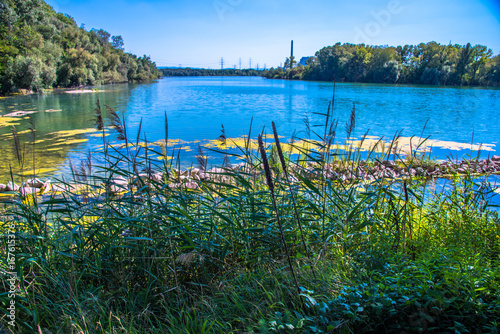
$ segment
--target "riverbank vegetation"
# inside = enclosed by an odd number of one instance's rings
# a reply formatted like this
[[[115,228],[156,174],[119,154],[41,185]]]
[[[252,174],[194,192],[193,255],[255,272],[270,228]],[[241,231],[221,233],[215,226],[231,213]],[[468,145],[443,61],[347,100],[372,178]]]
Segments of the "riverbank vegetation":
[[[261,76],[263,72],[251,69],[242,69],[244,70],[236,69],[208,69],[186,68],[161,68],[160,72],[162,76],[173,76],[177,77],[188,76]]]
[[[344,133],[327,112],[319,135],[307,146],[290,144],[298,152],[293,155],[284,150],[275,127],[270,135],[250,133],[237,154],[228,152],[225,132],[218,138],[220,145],[210,151],[199,148],[197,168],[180,171],[176,153],[168,144],[168,123],[165,116],[165,145],[160,149],[150,147],[140,127],[136,138],[130,139],[125,122],[110,108],[114,132],[104,125],[99,104],[96,110],[98,128],[103,132],[104,152],[73,165],[73,180],[46,197],[18,194],[2,208],[0,267],[4,291],[9,291],[6,280],[17,274],[15,286],[16,327],[8,327],[8,312],[1,316],[3,327],[16,333],[313,333],[377,332],[381,333],[454,332],[494,333],[498,329],[500,314],[500,217],[489,202],[494,190],[487,179],[477,179],[469,173],[452,175],[447,188],[436,192],[429,181],[410,172],[404,178],[354,177],[347,182],[327,177],[330,166],[367,166],[366,170],[389,159],[396,161],[402,175],[422,158],[413,149],[405,156],[396,154],[393,146],[361,163],[361,152],[352,144],[348,150],[337,150],[335,143]],[[217,170],[207,170],[207,154],[225,154],[224,164]],[[16,243],[13,269],[8,266],[6,249],[10,234]],[[355,124],[355,112],[345,127],[347,147]],[[0,293],[2,311],[10,304],[8,293]],[[109,138],[119,138],[122,146],[110,145]],[[230,165],[229,158],[242,160],[242,164]],[[249,138],[259,138],[257,148]],[[151,160],[152,153],[163,158]]]
[[[124,52],[124,42],[121,36],[113,36],[101,29],[86,30],[83,25],[79,28],[73,18],[68,15],[56,12],[42,0],[21,1],[17,0],[1,0],[0,5],[0,94],[24,90],[37,92],[55,87],[68,87],[125,82],[136,82],[149,80],[160,77],[154,62],[147,56],[140,57]]]
[[[416,45],[394,46],[373,46],[362,44],[338,43],[332,46],[324,47],[306,61],[306,66],[299,65],[292,68],[285,66],[285,70],[272,68],[264,75],[268,78],[278,78],[308,80],[347,82],[419,84],[430,85],[469,85],[496,86],[500,85],[500,55],[494,56],[492,50],[482,45],[444,45],[434,42],[429,42]],[[288,58],[286,64],[291,64]]]

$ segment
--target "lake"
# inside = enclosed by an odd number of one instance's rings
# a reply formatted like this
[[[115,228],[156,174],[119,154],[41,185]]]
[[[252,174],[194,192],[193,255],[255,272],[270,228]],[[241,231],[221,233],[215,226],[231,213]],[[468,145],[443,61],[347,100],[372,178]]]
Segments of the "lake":
[[[145,84],[128,84],[93,87],[97,90],[68,93],[64,90],[56,90],[43,95],[17,96],[0,99],[0,147],[3,157],[0,165],[1,183],[5,182],[11,166],[16,174],[29,174],[35,157],[36,171],[42,176],[56,176],[69,173],[68,158],[75,163],[84,158],[87,152],[97,152],[102,146],[102,135],[94,130],[96,101],[100,100],[106,125],[111,125],[105,104],[124,116],[129,136],[134,142],[142,119],[141,141],[154,142],[165,138],[164,115],[168,117],[168,138],[178,146],[183,167],[195,163],[199,144],[203,147],[219,137],[223,124],[226,138],[240,138],[248,134],[252,122],[252,139],[260,132],[271,133],[271,121],[275,122],[284,142],[292,136],[317,138],[314,133],[323,134],[325,117],[319,114],[326,113],[333,90],[333,83],[275,80],[256,77],[169,77]],[[406,86],[391,85],[338,83],[336,87],[335,104],[331,117],[338,120],[337,139],[341,141],[346,137],[345,126],[349,119],[354,103],[356,119],[354,136],[359,138],[368,132],[369,138],[383,137],[389,141],[398,132],[407,139],[413,136],[429,137],[429,148],[436,159],[474,155],[481,149],[481,158],[500,153],[498,142],[500,135],[500,89],[491,88]],[[21,172],[13,149],[12,124],[19,135],[25,162]],[[309,134],[304,121],[307,117],[310,127]],[[215,156],[208,163],[220,163]],[[29,131],[33,123],[37,131]],[[113,132],[107,139],[113,140]]]

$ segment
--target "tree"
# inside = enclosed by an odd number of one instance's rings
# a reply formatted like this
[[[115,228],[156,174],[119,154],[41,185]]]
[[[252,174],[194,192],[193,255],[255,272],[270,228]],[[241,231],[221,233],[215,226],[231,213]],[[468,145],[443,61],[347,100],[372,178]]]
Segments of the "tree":
[[[385,63],[382,68],[377,70],[374,74],[373,78],[374,82],[383,83],[391,83],[393,84],[397,82],[400,76],[402,65],[395,60],[392,60]]]
[[[18,17],[16,13],[14,11],[9,5],[6,1],[2,0],[1,2],[0,0],[0,29],[8,28],[6,29],[12,29],[13,25],[16,21]]]
[[[366,48],[364,44],[356,47],[356,49],[352,58],[349,65],[351,76],[352,81],[356,82],[363,81],[366,75],[368,70],[368,66],[370,62],[372,55],[369,49]]]
[[[455,76],[456,78],[455,80],[457,84],[462,85],[467,79],[466,75],[467,73],[467,69],[469,65],[472,61],[473,55],[472,45],[469,43],[461,50],[458,62],[456,66]]]
[[[92,30],[91,28],[91,33],[95,34],[95,35],[101,44],[102,46],[107,47],[109,43],[109,39],[111,35],[111,34],[106,31],[102,29],[100,29],[98,30],[93,28]]]
[[[120,50],[124,51],[124,43],[123,39],[121,35],[117,35],[119,36],[112,36],[112,43],[111,43],[114,48]]]
[[[18,56],[13,60],[10,61],[7,67],[6,73],[6,77],[10,79],[11,84],[18,89],[24,89],[36,91],[40,91],[43,87],[43,83],[40,76],[42,72],[42,68],[43,66],[42,61],[38,58],[30,56],[26,57],[22,56]]]
[[[296,61],[294,56],[290,57],[287,57],[285,62],[284,66],[285,70],[287,68],[292,69],[297,62]]]
[[[491,58],[492,54],[492,50],[487,48],[486,46],[481,45],[477,45],[472,48],[471,56],[472,60],[470,67],[470,82],[473,84],[478,84],[477,79],[478,80],[477,76],[481,74],[481,70],[483,70],[487,62],[487,60]]]

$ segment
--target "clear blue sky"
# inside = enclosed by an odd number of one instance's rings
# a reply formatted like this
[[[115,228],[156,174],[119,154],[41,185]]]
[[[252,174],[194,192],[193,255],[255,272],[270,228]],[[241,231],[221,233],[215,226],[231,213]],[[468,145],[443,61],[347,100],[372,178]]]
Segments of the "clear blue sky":
[[[237,66],[242,58],[242,68],[247,68],[252,57],[252,67],[277,66],[290,54],[290,40],[294,40],[295,49],[294,53],[297,58],[312,55],[321,48],[339,42],[364,43],[376,45],[400,45],[434,41],[445,44],[452,43],[464,44],[468,42],[489,46],[495,55],[500,54],[500,0],[285,0],[72,0],[46,0],[56,11],[70,14],[80,26],[83,22],[87,30],[100,27],[113,35],[123,35],[126,51],[139,55],[147,54],[160,66],[183,66],[220,68],[220,58],[224,57],[225,67]]]

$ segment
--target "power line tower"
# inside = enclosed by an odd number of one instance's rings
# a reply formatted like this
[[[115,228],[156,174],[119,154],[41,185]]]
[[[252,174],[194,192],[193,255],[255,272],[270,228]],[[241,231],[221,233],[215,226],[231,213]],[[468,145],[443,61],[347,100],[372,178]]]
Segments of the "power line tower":
[[[250,70],[252,67],[251,62],[252,64],[252,60],[250,57],[249,62],[249,66]]]
[[[290,68],[293,68],[294,59],[293,52],[293,39],[291,42],[291,49],[290,64]]]
[[[267,67],[266,66],[266,62],[264,65],[264,69],[265,71]]]
[[[239,70],[241,70],[241,56],[239,59]]]
[[[259,71],[259,63],[257,63],[257,71]]]
[[[220,62],[221,66],[221,70],[225,69],[224,68],[224,61],[223,57],[221,57],[221,61]]]

